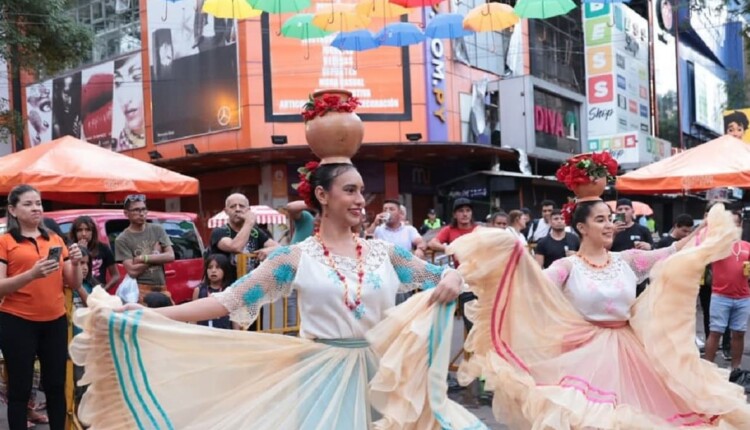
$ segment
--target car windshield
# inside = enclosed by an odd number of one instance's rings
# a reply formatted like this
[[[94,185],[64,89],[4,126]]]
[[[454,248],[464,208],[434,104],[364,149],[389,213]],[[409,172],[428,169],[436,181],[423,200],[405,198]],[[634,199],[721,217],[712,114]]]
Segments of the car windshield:
[[[149,219],[148,222],[158,223],[164,228],[172,243],[176,260],[181,260],[202,258],[202,249],[201,242],[194,224],[188,220],[165,220],[161,219],[157,220]],[[129,225],[129,221],[124,219],[106,221],[105,227],[108,239],[114,254],[114,245],[116,237]]]

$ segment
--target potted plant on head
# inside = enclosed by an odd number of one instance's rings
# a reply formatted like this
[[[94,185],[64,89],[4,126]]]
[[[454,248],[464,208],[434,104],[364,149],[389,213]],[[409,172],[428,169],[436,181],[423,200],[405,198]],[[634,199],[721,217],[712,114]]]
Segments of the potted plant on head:
[[[361,119],[354,111],[360,104],[359,100],[346,90],[321,90],[312,94],[302,110],[302,115],[305,122],[305,133],[307,142],[311,149],[321,160],[321,164],[334,163],[351,163],[351,158],[357,151],[361,145],[364,133],[364,129]]]
[[[567,160],[556,172],[556,178],[576,195],[575,202],[571,202],[563,206],[563,213],[567,221],[571,216],[576,203],[585,201],[600,200],[603,193],[608,183],[614,180],[618,169],[618,163],[609,152],[603,151],[599,153],[595,152],[577,155]]]

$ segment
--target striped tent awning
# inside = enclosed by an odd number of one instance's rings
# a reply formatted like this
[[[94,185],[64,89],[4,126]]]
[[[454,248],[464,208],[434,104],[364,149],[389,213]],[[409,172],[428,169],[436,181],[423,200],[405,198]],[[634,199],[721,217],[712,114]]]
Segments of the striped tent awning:
[[[287,224],[287,216],[267,206],[261,205],[257,206],[251,206],[250,210],[256,214],[256,222],[259,224]],[[228,222],[228,217],[223,210],[208,220],[208,228],[215,228],[223,226]]]

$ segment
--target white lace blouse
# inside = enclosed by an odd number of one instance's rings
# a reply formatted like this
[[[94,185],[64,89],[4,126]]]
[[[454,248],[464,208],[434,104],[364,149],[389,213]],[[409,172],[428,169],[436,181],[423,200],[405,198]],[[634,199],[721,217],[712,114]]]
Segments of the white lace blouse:
[[[385,311],[394,306],[396,293],[420,289],[429,289],[435,287],[441,279],[444,269],[427,263],[413,256],[411,252],[380,240],[367,240],[364,251],[364,279],[361,298],[362,306],[355,311],[350,310],[344,302],[344,286],[333,269],[328,263],[321,246],[313,237],[298,244],[277,248],[259,267],[249,274],[241,278],[225,291],[213,295],[229,312],[232,320],[246,326],[256,319],[260,308],[265,304],[289,295],[293,290],[297,290],[301,322],[300,337],[312,339],[360,338],[385,317]],[[340,272],[347,278],[350,302],[355,302],[357,287],[357,259],[333,255],[334,262]]]
[[[636,286],[648,278],[650,270],[655,264],[676,252],[676,247],[671,247],[650,251],[632,250],[611,253],[611,263],[603,269],[596,269],[589,266],[579,257],[575,255],[555,261],[545,272],[556,286],[563,289],[563,293],[583,316],[589,321],[628,321],[631,315],[630,310],[636,299]]]

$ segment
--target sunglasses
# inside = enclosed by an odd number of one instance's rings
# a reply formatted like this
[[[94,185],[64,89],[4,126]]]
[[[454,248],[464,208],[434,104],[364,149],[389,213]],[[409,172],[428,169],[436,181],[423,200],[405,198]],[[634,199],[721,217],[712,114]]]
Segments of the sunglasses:
[[[145,202],[147,197],[143,194],[132,194],[125,197],[124,203],[133,202]]]

